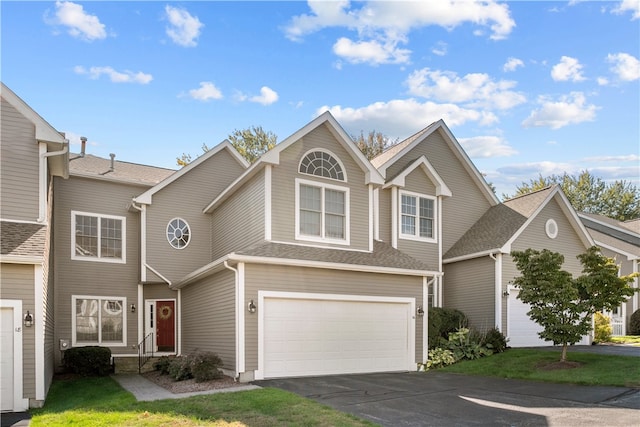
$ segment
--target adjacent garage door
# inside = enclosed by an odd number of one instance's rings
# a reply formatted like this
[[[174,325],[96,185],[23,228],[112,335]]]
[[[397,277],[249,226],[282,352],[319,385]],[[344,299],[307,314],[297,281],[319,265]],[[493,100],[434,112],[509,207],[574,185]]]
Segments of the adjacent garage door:
[[[413,370],[414,340],[412,299],[379,299],[363,297],[336,297],[328,299],[318,296],[290,296],[284,297],[265,297],[263,305],[264,378]]]
[[[5,411],[10,411],[14,409],[14,403],[13,399],[14,393],[14,380],[13,376],[14,372],[14,345],[14,334],[13,325],[14,309],[2,307],[0,310],[0,399],[0,410]]]
[[[508,336],[509,340],[508,345],[512,347],[549,346],[554,344],[550,341],[545,341],[539,338],[538,332],[542,331],[542,327],[532,320],[527,314],[531,306],[524,303],[517,297],[519,290],[510,290],[508,309]],[[589,344],[589,338],[585,337],[579,344]]]

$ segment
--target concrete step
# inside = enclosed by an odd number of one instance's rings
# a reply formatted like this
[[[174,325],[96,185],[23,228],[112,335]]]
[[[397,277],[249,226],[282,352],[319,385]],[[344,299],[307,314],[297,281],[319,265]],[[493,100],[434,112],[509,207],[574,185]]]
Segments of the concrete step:
[[[137,356],[135,357],[114,357],[115,371],[116,374],[122,374],[139,373],[139,361]],[[147,362],[143,365],[141,369],[141,373],[149,372],[154,370],[154,363],[160,358],[154,357],[147,360]]]

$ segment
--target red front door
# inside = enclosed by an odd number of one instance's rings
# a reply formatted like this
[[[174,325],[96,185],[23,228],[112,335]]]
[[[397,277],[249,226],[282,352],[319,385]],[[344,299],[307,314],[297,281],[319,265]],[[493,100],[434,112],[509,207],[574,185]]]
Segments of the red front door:
[[[156,301],[156,343],[158,351],[163,352],[175,352],[175,301]]]

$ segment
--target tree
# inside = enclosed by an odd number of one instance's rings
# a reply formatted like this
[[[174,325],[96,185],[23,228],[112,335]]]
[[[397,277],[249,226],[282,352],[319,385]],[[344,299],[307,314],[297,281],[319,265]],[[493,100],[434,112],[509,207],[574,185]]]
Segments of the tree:
[[[396,141],[390,142],[389,138],[385,135],[374,130],[369,132],[366,138],[362,130],[359,136],[351,136],[360,151],[364,154],[366,158],[370,160],[383,152],[389,146],[398,142]]]
[[[511,254],[521,275],[513,280],[514,285],[519,288],[518,298],[531,306],[528,316],[544,329],[538,335],[546,341],[552,341],[554,345],[563,345],[561,361],[566,361],[567,346],[579,342],[581,338],[591,330],[592,324],[591,319],[596,312],[615,309],[637,291],[629,285],[639,273],[618,277],[618,267],[613,260],[602,255],[599,248],[594,246],[578,256],[583,268],[580,276],[574,279],[569,272],[561,269],[565,257],[559,253],[544,249],[540,251],[529,249],[522,251],[513,251]]]
[[[640,192],[637,187],[626,181],[616,181],[609,184],[585,170],[576,176],[567,174],[544,177],[540,175],[537,179],[533,179],[528,183],[523,182],[517,189],[513,196],[503,194],[503,199],[519,196],[543,189],[553,184],[559,185],[576,211],[603,215],[621,221],[640,218]]]
[[[260,156],[277,144],[277,136],[273,133],[269,131],[264,131],[261,126],[253,127],[242,130],[235,130],[228,138],[235,149],[251,163],[255,162]]]
[[[187,165],[193,161],[191,154],[183,153],[181,157],[177,157],[176,160],[178,166],[183,167]],[[209,147],[205,144],[203,143],[201,148],[202,148],[203,153],[205,153],[209,151]]]

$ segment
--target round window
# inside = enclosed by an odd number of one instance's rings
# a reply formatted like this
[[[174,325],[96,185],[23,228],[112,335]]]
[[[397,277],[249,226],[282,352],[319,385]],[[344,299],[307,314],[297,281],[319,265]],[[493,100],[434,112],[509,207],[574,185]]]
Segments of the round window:
[[[552,219],[548,219],[545,225],[545,229],[546,233],[549,238],[554,239],[557,237],[558,233],[558,227],[556,221]]]
[[[171,246],[177,249],[181,249],[185,248],[188,244],[190,240],[190,229],[188,224],[183,219],[179,218],[175,218],[170,221],[167,227],[167,238]]]

